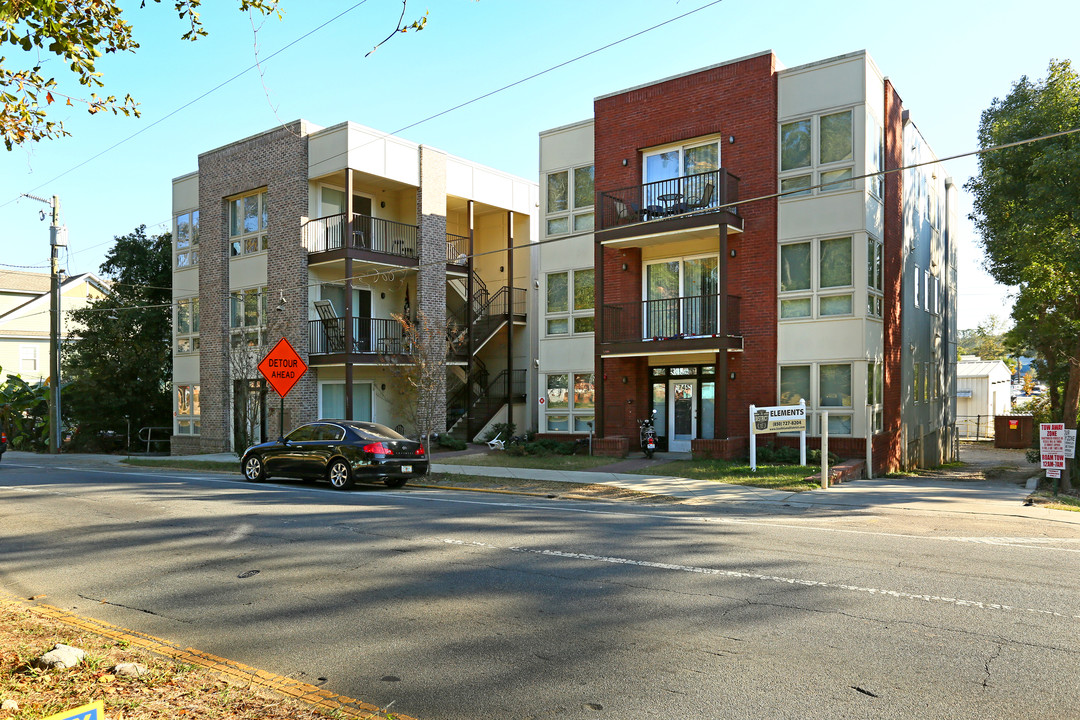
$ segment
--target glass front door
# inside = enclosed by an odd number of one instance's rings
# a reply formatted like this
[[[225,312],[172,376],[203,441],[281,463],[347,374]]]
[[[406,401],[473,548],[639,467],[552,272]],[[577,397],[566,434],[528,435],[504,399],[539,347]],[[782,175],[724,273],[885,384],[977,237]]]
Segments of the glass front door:
[[[697,380],[688,380],[680,379],[668,381],[668,423],[667,430],[669,451],[678,452],[689,452],[691,448],[691,440],[697,436]]]

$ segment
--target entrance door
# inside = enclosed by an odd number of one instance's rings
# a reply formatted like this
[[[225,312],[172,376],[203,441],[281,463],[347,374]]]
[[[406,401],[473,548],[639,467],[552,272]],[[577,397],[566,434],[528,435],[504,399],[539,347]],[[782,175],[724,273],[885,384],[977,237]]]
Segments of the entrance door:
[[[675,452],[689,452],[691,448],[691,440],[697,436],[697,379],[673,379],[668,381],[668,450]]]

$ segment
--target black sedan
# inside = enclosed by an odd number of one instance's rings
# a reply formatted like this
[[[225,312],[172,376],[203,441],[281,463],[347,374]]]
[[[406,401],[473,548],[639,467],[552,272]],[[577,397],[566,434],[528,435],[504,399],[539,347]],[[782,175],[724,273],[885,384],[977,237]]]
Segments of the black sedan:
[[[427,474],[428,458],[421,443],[408,439],[386,426],[371,422],[336,420],[319,420],[296,428],[282,439],[253,446],[245,452],[241,462],[242,473],[248,481],[260,481],[272,476],[311,479],[326,479],[337,489],[348,489],[360,478],[383,481],[390,488],[400,488],[411,478]]]

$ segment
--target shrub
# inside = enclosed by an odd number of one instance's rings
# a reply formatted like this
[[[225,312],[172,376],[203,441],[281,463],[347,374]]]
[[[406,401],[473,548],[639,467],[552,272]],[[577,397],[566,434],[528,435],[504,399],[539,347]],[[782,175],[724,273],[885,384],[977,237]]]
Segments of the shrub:
[[[441,433],[436,440],[439,447],[451,450],[465,450],[468,446],[466,442],[447,433]]]
[[[490,430],[483,436],[483,441],[489,441],[499,437],[502,441],[506,442],[513,436],[517,426],[511,422],[506,423],[497,423],[491,426]]]

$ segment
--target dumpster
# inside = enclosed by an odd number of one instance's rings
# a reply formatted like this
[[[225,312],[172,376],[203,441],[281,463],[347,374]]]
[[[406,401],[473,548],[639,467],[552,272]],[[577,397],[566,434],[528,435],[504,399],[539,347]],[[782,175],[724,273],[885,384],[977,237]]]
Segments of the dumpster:
[[[1034,438],[1034,417],[1029,415],[997,415],[995,419],[995,428],[994,447],[999,448],[1025,449],[1033,446]]]

